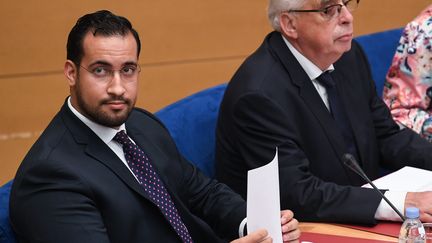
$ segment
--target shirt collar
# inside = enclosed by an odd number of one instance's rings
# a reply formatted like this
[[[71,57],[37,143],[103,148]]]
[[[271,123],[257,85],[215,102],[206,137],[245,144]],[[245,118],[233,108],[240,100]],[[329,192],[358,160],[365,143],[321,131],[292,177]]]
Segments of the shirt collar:
[[[282,37],[287,46],[306,73],[311,80],[315,80],[318,77],[323,73],[323,71],[308,59],[295,48],[282,34]],[[326,70],[332,72],[334,69],[334,67],[332,63]]]
[[[101,125],[92,121],[80,113],[72,106],[70,97],[68,97],[67,103],[69,108],[75,116],[90,128],[104,143],[108,144],[114,137],[118,131],[125,130],[126,132],[125,124],[120,125],[118,129],[116,129],[109,127]]]

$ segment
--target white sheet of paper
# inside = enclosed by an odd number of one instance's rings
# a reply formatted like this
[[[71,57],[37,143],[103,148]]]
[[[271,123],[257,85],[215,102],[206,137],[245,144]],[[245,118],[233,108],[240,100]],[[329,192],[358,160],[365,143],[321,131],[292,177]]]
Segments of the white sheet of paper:
[[[267,230],[274,243],[282,243],[282,235],[280,217],[280,206],[279,183],[278,160],[278,153],[276,148],[276,153],[274,159],[267,165],[248,171],[247,194],[247,229],[249,233],[258,229],[263,228]]]
[[[405,167],[373,181],[376,186],[380,189],[387,189],[395,191],[409,191],[411,192],[432,190],[432,171],[406,166]],[[370,184],[366,184],[362,186],[364,187],[371,188]]]

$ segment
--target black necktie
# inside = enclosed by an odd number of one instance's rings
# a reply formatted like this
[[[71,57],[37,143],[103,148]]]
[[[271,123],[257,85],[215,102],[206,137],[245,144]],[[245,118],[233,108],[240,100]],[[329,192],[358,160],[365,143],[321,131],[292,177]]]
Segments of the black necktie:
[[[344,142],[346,146],[347,152],[351,154],[356,157],[357,161],[360,161],[356,147],[354,138],[350,124],[349,120],[345,111],[344,106],[341,100],[337,89],[336,84],[328,71],[326,71],[320,75],[317,79],[322,85],[326,88],[330,107],[330,111],[335,121],[338,128],[340,128],[341,133],[344,139]]]
[[[131,141],[125,131],[123,129],[117,133],[113,139],[122,145],[126,160],[129,166],[153,203],[157,205],[162,213],[172,226],[183,242],[192,243],[192,239],[177,210],[170,196],[163,183],[155,171],[149,159],[145,154],[143,150],[141,149]]]

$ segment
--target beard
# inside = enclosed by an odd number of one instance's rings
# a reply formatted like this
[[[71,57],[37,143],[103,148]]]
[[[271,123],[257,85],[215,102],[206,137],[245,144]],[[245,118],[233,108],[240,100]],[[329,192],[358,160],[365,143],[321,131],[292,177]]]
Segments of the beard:
[[[83,114],[85,116],[94,122],[104,126],[111,127],[117,127],[125,123],[129,116],[135,104],[135,100],[127,99],[121,96],[117,97],[113,96],[109,98],[101,100],[99,103],[93,106],[86,102],[82,95],[81,89],[79,85],[79,80],[77,80],[76,86],[76,99],[79,107],[80,107]],[[118,111],[109,110],[107,111],[103,110],[103,106],[109,102],[113,101],[123,101],[126,105],[126,109]]]

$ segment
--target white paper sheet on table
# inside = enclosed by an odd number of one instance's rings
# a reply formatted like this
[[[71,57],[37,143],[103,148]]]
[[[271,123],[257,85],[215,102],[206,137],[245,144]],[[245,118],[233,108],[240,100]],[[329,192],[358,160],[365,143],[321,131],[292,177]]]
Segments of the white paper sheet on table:
[[[397,191],[408,191],[412,192],[419,191],[432,191],[432,171],[406,166],[405,167],[373,181],[376,186],[380,189],[387,189]],[[366,184],[362,186],[364,187],[371,188],[370,184]]]
[[[276,153],[274,158],[271,162],[264,166],[248,171],[247,194],[247,228],[248,232],[251,232],[261,228],[264,228],[268,231],[269,235],[273,239],[273,243],[282,243],[282,237],[280,217],[280,206],[279,183],[278,160],[278,153],[276,147]]]

